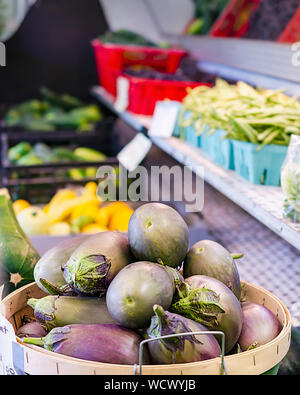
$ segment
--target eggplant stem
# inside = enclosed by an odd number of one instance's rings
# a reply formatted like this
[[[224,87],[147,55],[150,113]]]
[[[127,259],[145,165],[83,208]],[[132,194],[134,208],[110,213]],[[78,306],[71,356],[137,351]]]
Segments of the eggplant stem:
[[[44,345],[44,339],[43,337],[39,338],[29,337],[24,337],[26,338],[22,339],[23,342],[29,344],[35,345],[43,347]]]
[[[164,310],[160,305],[156,304],[153,306],[153,310],[156,316],[160,318],[164,318],[165,314]]]
[[[233,259],[239,259],[243,257],[245,255],[242,253],[232,253],[231,255]]]
[[[163,266],[165,266],[165,265],[161,258],[158,258],[157,261],[157,263]]]
[[[249,346],[247,350],[251,350],[257,347],[258,346],[258,342],[256,341],[254,342]]]
[[[30,298],[27,302],[28,305],[34,309],[35,309],[36,304],[38,300],[37,298]]]
[[[59,287],[56,286],[47,280],[43,278],[42,278],[39,280],[42,286],[52,295],[58,295],[60,296],[69,295],[70,293],[75,294],[67,284],[63,286]]]

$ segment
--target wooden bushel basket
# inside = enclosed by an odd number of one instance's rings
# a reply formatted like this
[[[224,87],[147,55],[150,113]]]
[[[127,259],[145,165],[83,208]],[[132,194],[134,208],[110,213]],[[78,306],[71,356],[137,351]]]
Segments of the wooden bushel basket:
[[[289,350],[291,334],[291,316],[285,305],[275,296],[268,291],[258,286],[244,282],[246,300],[264,305],[274,313],[282,324],[282,329],[279,335],[269,343],[254,349],[236,354],[225,356],[224,360],[225,372],[229,375],[258,375],[268,371],[281,362]],[[88,361],[61,355],[36,346],[25,344],[17,337],[18,343],[22,345],[24,352],[24,371],[31,375],[128,375],[139,374],[139,367],[137,366],[111,364]],[[28,298],[41,298],[45,295],[34,282],[10,294],[0,302],[0,313],[17,329],[21,324],[23,315],[32,316],[34,311],[27,304]],[[146,375],[219,375],[221,371],[221,357],[199,362],[169,365],[143,365],[142,373]]]

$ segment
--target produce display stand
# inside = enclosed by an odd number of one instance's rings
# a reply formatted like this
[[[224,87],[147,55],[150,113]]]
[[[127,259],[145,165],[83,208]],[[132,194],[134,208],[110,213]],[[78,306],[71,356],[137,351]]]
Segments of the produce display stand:
[[[222,16],[213,28],[212,35],[204,37],[191,37],[167,33],[149,4],[145,8],[161,39],[169,48],[154,48],[106,44],[98,39],[91,40],[89,50],[94,51],[96,79],[100,85],[91,87],[90,92],[101,104],[110,121],[100,123],[95,130],[84,133],[72,131],[32,132],[6,127],[0,123],[1,163],[1,186],[7,188],[13,199],[25,199],[32,204],[45,203],[61,187],[72,184],[84,184],[96,178],[68,177],[67,171],[72,169],[97,168],[102,165],[118,166],[122,162],[119,155],[122,148],[136,136],[142,134],[151,140],[152,145],[144,158],[145,167],[169,165],[189,166],[195,177],[204,181],[202,209],[191,215],[197,217],[201,225],[186,213],[182,216],[185,222],[185,244],[191,245],[200,240],[213,240],[223,245],[229,252],[229,258],[233,263],[234,253],[241,253],[236,262],[243,292],[237,302],[252,302],[264,306],[277,317],[282,329],[273,340],[261,345],[259,338],[245,351],[241,352],[242,336],[225,356],[225,328],[222,338],[221,349],[214,353],[214,358],[192,363],[176,363],[174,354],[170,364],[142,364],[142,351],[145,344],[153,339],[142,340],[136,348],[136,362],[132,358],[127,361],[128,365],[99,362],[66,356],[23,341],[15,332],[25,323],[24,317],[34,318],[34,309],[28,305],[29,299],[47,296],[34,281],[1,298],[2,291],[0,286],[0,341],[0,374],[41,375],[123,375],[277,375],[290,350],[294,326],[300,326],[300,224],[283,217],[284,195],[279,186],[258,185],[248,181],[229,165],[225,166],[218,163],[204,146],[198,148],[192,141],[198,137],[194,134],[190,141],[184,141],[175,128],[172,137],[158,137],[151,134],[156,100],[171,100],[160,88],[154,89],[155,81],[145,81],[142,88],[132,76],[123,84],[127,65],[153,65],[159,70],[174,73],[183,58],[190,55],[202,71],[226,79],[230,82],[241,80],[253,85],[271,89],[285,88],[288,95],[300,96],[300,75],[292,60],[294,52],[289,44],[236,38],[216,38],[211,36],[226,36],[226,17],[235,25],[234,7],[241,6],[238,22],[242,22],[235,36],[242,37],[248,26],[249,15],[262,0],[232,0]],[[101,151],[107,158],[100,162],[79,161],[74,162],[64,161],[25,166],[11,163],[8,159],[9,148],[22,141],[33,143],[42,142],[52,147],[68,144],[68,148],[89,147]],[[39,237],[30,240],[42,254],[63,238]],[[294,18],[285,34],[289,38],[298,35]],[[147,92],[141,88],[149,89],[148,109],[139,108]],[[180,202],[167,202],[183,211],[185,196]],[[135,103],[128,100],[136,82]],[[139,9],[134,16],[141,24],[143,12]],[[155,185],[161,193],[171,186]],[[172,100],[183,101],[182,91]],[[240,312],[239,326],[247,322]],[[148,257],[150,261],[162,263],[158,258]],[[134,252],[133,244],[129,243],[128,251]],[[126,13],[122,21],[126,30]],[[105,263],[111,265],[110,259],[105,257]],[[14,270],[7,270],[7,274],[15,274]],[[58,272],[62,268],[58,258]],[[170,232],[168,227],[165,235],[166,239]],[[146,225],[152,226],[152,218]],[[177,333],[178,337],[189,333]],[[8,205],[11,215],[14,210]],[[109,290],[105,296],[108,302]],[[87,354],[79,354],[83,359]],[[150,308],[149,318],[153,312]]]
[[[276,315],[282,325],[282,329],[278,336],[270,342],[255,349],[236,354],[225,356],[223,374],[234,375],[252,375],[274,373],[278,366],[289,350],[291,333],[291,316],[285,305],[273,294],[258,286],[244,282],[245,296],[247,300],[264,305]],[[120,365],[91,362],[53,353],[35,346],[22,343],[21,339],[17,338],[24,354],[24,373],[32,375],[87,375],[126,375],[139,374],[139,365]],[[23,315],[32,315],[32,310],[27,304],[27,300],[32,297],[39,298],[46,295],[33,282],[12,293],[2,300],[0,304],[0,313],[16,328],[20,327]],[[154,374],[159,375],[221,375],[222,357],[204,361],[191,363],[167,365],[143,365],[142,373],[148,375]]]
[[[162,153],[174,159],[174,163],[191,166],[196,174],[200,167],[204,167],[205,194],[204,198],[205,204],[202,213],[205,225],[211,233],[209,237],[219,241],[232,250],[241,250],[245,251],[245,257],[241,261],[239,267],[242,278],[265,288],[274,293],[285,302],[289,309],[295,322],[299,323],[298,296],[300,292],[300,285],[297,280],[300,274],[300,225],[283,219],[282,208],[284,197],[280,187],[257,185],[253,185],[233,171],[224,169],[213,161],[201,150],[175,137],[167,138],[161,138],[148,136],[156,147],[160,149]],[[133,114],[127,111],[118,111],[114,104],[114,98],[101,87],[92,87],[92,94],[113,113],[129,126],[134,133],[140,132],[147,135],[149,129],[151,125],[152,117]],[[199,176],[203,178],[203,173],[199,172]]]
[[[175,137],[165,139],[149,136],[155,145],[156,145],[179,162],[184,165],[192,167],[196,173],[202,166],[205,170],[205,181],[211,185],[235,203],[241,207],[297,249],[300,249],[300,225],[284,219],[282,213],[282,206],[284,198],[281,188],[277,187],[260,185],[253,185],[234,172],[223,168],[215,163],[199,148],[194,147],[187,143]],[[114,99],[101,87],[94,87],[91,92],[104,104],[130,125],[138,132],[147,132],[151,125],[152,117],[138,115],[128,112],[119,112],[114,105]],[[199,170],[198,175],[203,175]]]

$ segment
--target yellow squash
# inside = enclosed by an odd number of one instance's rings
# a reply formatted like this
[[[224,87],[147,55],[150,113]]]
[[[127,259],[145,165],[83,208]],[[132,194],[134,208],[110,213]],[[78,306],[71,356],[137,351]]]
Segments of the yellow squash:
[[[117,230],[121,232],[127,232],[128,230],[128,225],[130,218],[133,213],[133,211],[130,207],[126,206],[128,207],[120,208],[114,212],[109,223],[109,228],[112,232]]]
[[[82,194],[84,195],[77,196],[71,199],[64,200],[58,204],[53,205],[49,207],[48,213],[49,219],[51,224],[63,221],[67,219],[71,214],[74,209],[78,206],[86,203],[91,205],[99,203],[98,198],[92,195],[86,195]]]
[[[23,210],[26,208],[30,207],[30,203],[27,201],[22,199],[18,199],[13,203],[13,207],[15,214],[16,215],[17,215]]]
[[[101,226],[95,223],[91,223],[93,224],[89,224],[83,227],[81,230],[82,233],[92,234],[101,233],[99,232],[104,232],[108,231],[108,228]]]

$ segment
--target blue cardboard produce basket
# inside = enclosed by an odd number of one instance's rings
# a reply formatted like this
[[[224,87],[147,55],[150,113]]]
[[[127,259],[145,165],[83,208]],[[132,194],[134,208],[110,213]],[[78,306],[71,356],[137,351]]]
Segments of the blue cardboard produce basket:
[[[196,129],[193,122],[186,126],[181,126],[181,123],[190,119],[192,113],[189,111],[185,111],[180,114],[177,125],[177,133],[174,135],[179,135],[178,130],[180,130],[180,136],[187,142],[193,146],[197,147],[201,147],[201,135]]]
[[[203,133],[202,138],[202,148],[204,152],[206,152],[209,157],[218,164],[226,169],[234,170],[234,164],[233,147],[231,139],[224,138],[226,133],[224,130],[218,129],[214,131],[210,130],[208,129]]]
[[[184,140],[190,144],[196,147],[201,147],[201,141],[202,135],[198,133],[198,131],[192,126],[187,126],[185,127],[184,128]]]
[[[234,157],[235,169],[238,174],[253,184],[260,184],[272,186],[279,186],[280,184],[281,168],[287,153],[288,146],[276,145],[272,144],[264,146],[262,149],[258,150],[259,145],[251,143],[234,140],[232,140]]]

